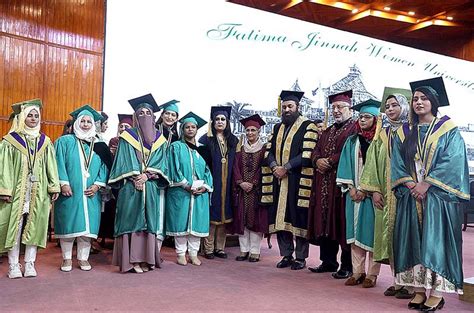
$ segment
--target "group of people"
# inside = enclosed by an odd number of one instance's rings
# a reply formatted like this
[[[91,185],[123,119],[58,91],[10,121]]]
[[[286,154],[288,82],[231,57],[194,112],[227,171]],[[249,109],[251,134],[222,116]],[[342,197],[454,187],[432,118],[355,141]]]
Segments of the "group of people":
[[[225,250],[227,234],[238,234],[240,249],[237,261],[259,262],[263,234],[276,233],[281,258],[276,267],[297,270],[305,269],[311,243],[319,246],[321,264],[308,269],[316,273],[331,272],[335,279],[344,279],[347,286],[375,287],[381,264],[390,264],[394,279],[392,284],[383,294],[409,300],[408,307],[427,311],[442,308],[444,301],[441,292],[463,292],[461,213],[457,203],[469,199],[469,178],[465,146],[459,131],[450,118],[438,116],[438,107],[449,105],[442,78],[411,82],[411,90],[386,88],[381,102],[369,100],[352,106],[352,90],[328,96],[334,124],[323,130],[321,125],[302,116],[298,106],[304,92],[284,91],[280,94],[281,122],[276,124],[266,143],[260,139],[260,129],[265,123],[258,113],[240,120],[246,132],[240,139],[233,135],[230,126],[231,106],[212,106],[207,134],[196,140],[197,131],[207,122],[191,111],[179,119],[178,101],[174,100],[159,106],[150,94],[130,100],[134,115],[119,114],[119,135],[105,144],[100,134],[106,127],[107,116],[86,105],[71,113],[70,129],[54,143],[40,131],[42,101],[37,99],[13,104],[12,128],[0,143],[0,154],[3,170],[0,180],[0,253],[8,252],[10,278],[35,277],[36,247],[45,248],[50,206],[54,201],[54,233],[60,242],[63,260],[60,267],[62,271],[72,271],[72,247],[76,240],[78,266],[83,270],[90,270],[89,256],[92,241],[102,232],[101,214],[112,224],[114,243],[112,262],[123,272],[143,273],[161,266],[160,249],[165,236],[173,236],[178,265],[202,265],[198,255],[199,249],[206,259],[227,258]],[[26,246],[24,274],[19,263],[20,242]],[[103,209],[112,203],[108,216]],[[155,112],[162,115],[155,122]],[[336,259],[340,248],[340,262]]]

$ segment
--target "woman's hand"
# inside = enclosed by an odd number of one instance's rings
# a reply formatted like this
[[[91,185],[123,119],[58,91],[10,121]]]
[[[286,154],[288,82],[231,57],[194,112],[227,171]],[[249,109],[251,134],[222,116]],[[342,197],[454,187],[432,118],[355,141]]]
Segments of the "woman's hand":
[[[62,185],[61,188],[61,194],[64,196],[69,197],[73,195],[72,190],[70,186],[71,185]]]
[[[59,193],[52,193],[54,194],[50,194],[51,200],[51,202],[55,202],[58,198],[59,197]]]
[[[84,195],[88,197],[91,197],[95,195],[100,188],[98,185],[92,184],[94,185],[92,185],[84,191]]]
[[[144,184],[148,181],[148,176],[144,173],[137,175],[133,178],[134,185],[137,190],[142,191],[143,189]]]
[[[0,200],[3,201],[8,202],[6,203],[11,203],[12,201],[12,197],[10,196],[0,196]]]
[[[204,193],[208,190],[204,187],[200,187],[192,191],[192,194],[195,195],[199,195]]]
[[[248,182],[241,182],[239,186],[247,193],[251,191],[253,187],[253,184]]]
[[[426,195],[428,190],[431,185],[425,182],[418,182],[415,187],[410,190],[412,191],[410,191],[412,195],[416,200],[421,201],[426,198]]]
[[[317,169],[322,173],[324,173],[331,168],[331,164],[329,163],[329,159],[327,158],[321,158],[316,161],[316,163]]]
[[[372,197],[373,202],[374,206],[378,209],[383,210],[384,206],[384,198],[382,194],[378,192],[373,192]]]

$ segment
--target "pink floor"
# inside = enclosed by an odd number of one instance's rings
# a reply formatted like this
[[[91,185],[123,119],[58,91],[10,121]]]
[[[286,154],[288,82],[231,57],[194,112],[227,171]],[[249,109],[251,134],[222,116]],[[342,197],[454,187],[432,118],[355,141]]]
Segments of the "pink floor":
[[[364,289],[360,287],[345,287],[342,280],[335,280],[328,274],[313,274],[306,269],[299,271],[292,271],[288,269],[278,269],[274,267],[280,258],[276,241],[273,239],[273,249],[268,249],[263,241],[262,257],[260,263],[237,262],[233,259],[238,253],[238,247],[228,248],[229,259],[204,260],[201,267],[189,265],[185,267],[176,264],[174,250],[170,248],[163,248],[164,263],[163,268],[144,274],[120,274],[116,268],[110,265],[112,255],[110,249],[90,257],[93,270],[89,272],[83,272],[76,268],[70,273],[64,273],[59,270],[61,259],[60,249],[53,244],[39,253],[36,267],[39,274],[37,278],[11,280],[5,277],[8,269],[7,259],[3,258],[0,267],[0,312],[19,311],[194,311],[294,311],[322,312],[349,311],[374,312],[409,312],[406,308],[407,301],[383,296],[383,292],[391,282],[389,266],[383,266],[377,285],[374,289]],[[474,228],[470,228],[464,233],[464,277],[474,277]],[[447,295],[445,308],[441,312],[474,312],[474,305],[458,300],[457,295]],[[319,264],[319,256],[318,247],[312,246],[310,251],[309,266]]]

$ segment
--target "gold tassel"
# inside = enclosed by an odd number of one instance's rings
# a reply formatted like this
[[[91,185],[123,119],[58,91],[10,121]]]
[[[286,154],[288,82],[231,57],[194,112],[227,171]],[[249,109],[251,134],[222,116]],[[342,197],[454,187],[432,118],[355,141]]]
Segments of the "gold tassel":
[[[329,109],[330,108],[326,107],[324,121],[323,126],[324,124],[324,129],[327,129],[328,125],[329,115]]]
[[[243,134],[241,134],[239,141],[236,148],[236,152],[241,152],[242,146],[244,145],[245,135]]]
[[[380,112],[377,118],[375,134],[373,140],[374,141],[378,139],[380,135],[380,132],[382,128],[382,121],[383,123],[382,115]]]
[[[213,137],[212,128],[212,126],[213,120],[211,119],[208,124],[208,128],[207,137]]]
[[[278,101],[277,112],[277,116],[280,117],[281,117],[282,112],[281,101],[281,97],[278,97]]]

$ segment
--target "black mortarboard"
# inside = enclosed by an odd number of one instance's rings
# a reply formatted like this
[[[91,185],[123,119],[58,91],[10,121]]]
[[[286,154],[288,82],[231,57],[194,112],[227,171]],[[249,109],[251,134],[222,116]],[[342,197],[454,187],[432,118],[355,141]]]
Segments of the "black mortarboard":
[[[102,122],[104,122],[108,120],[109,116],[104,112],[100,112],[100,113],[102,117]]]
[[[192,112],[189,112],[178,121],[182,124],[184,124],[190,122],[195,124],[196,125],[198,129],[205,125],[207,122],[196,114]]]
[[[227,119],[231,119],[230,118],[232,107],[230,106],[212,106],[211,109],[211,117],[212,121],[217,115],[222,115],[226,116]]]
[[[300,91],[282,90],[280,94],[280,98],[282,102],[285,101],[290,101],[290,100],[294,101],[298,104],[304,94],[305,93]]]
[[[259,114],[255,114],[248,117],[244,118],[238,121],[246,128],[250,126],[253,126],[259,129],[264,125],[266,124],[264,120],[261,118]]]
[[[135,111],[142,107],[147,107],[153,111],[155,113],[159,111],[160,109],[152,95],[153,94],[148,94],[132,99],[128,100],[128,101],[134,110]]]
[[[433,78],[424,80],[410,82],[410,86],[413,94],[417,88],[423,88],[427,89],[437,97],[440,104],[440,106],[449,106],[449,102],[446,91],[444,83],[442,77]]]
[[[348,103],[350,105],[352,105],[352,99],[351,101],[352,95],[352,90],[349,90],[345,91],[331,95],[328,96],[329,102],[330,103],[340,101]]]

